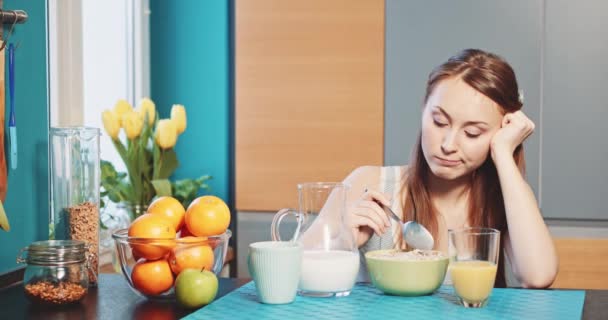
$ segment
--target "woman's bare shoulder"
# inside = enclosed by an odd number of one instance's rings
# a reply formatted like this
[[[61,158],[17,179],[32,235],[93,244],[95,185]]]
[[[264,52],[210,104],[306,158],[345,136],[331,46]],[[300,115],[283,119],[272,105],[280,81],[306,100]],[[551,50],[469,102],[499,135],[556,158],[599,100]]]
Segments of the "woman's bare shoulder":
[[[352,201],[357,198],[364,193],[366,189],[370,188],[372,189],[377,188],[380,178],[382,167],[380,166],[362,166],[355,169],[345,178],[343,182],[349,186],[349,190],[347,198],[348,201]]]
[[[380,177],[380,175],[382,168],[381,166],[360,166],[352,171],[344,180],[344,183],[353,185],[354,184],[368,183],[371,184],[378,181]]]
[[[410,165],[404,164],[406,165],[401,165],[391,166],[391,168],[397,169],[400,174],[407,174],[409,166]]]
[[[407,165],[403,166],[392,166],[388,167],[378,166],[362,166],[357,168],[350,173],[343,182],[350,185],[352,189],[360,189],[362,190],[368,187],[375,187],[379,185],[382,174],[382,170],[391,169],[399,169],[400,175],[406,174],[407,170]]]

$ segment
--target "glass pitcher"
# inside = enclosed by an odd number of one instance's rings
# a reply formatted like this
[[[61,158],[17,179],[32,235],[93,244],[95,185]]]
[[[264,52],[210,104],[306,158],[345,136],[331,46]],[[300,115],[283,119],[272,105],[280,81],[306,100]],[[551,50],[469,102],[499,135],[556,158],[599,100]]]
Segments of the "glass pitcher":
[[[299,210],[289,209],[282,209],[275,215],[271,226],[272,238],[276,241],[281,241],[279,230],[280,223],[285,216],[292,214],[297,218],[297,227],[291,240],[299,242],[303,248],[302,266],[298,293],[302,295],[322,297],[341,296],[349,295],[355,283],[359,269],[359,253],[353,233],[349,229],[345,222],[346,206],[346,196],[349,187],[342,183],[334,183],[316,182],[298,184]]]

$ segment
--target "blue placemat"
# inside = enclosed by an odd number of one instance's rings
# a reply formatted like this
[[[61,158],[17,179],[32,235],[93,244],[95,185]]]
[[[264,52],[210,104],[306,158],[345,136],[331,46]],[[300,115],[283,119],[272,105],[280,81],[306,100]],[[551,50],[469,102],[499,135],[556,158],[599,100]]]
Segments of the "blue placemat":
[[[357,284],[350,296],[338,298],[314,298],[297,296],[293,303],[282,305],[267,305],[259,302],[253,281],[184,318],[188,320],[205,319],[324,319],[394,319],[398,318],[417,319],[528,319],[581,319],[585,292],[580,290],[538,290],[516,289],[494,289],[486,307],[477,309],[468,309],[460,306],[451,286],[443,286],[432,295],[419,297],[402,297],[385,295],[369,284]]]

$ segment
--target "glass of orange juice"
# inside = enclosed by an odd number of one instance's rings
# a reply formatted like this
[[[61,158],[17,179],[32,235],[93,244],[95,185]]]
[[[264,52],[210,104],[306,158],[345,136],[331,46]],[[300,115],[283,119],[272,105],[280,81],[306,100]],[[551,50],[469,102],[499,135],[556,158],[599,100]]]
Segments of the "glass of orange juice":
[[[449,269],[454,288],[463,306],[472,308],[485,307],[495,282],[500,247],[500,231],[489,228],[462,228],[448,231],[450,263]]]

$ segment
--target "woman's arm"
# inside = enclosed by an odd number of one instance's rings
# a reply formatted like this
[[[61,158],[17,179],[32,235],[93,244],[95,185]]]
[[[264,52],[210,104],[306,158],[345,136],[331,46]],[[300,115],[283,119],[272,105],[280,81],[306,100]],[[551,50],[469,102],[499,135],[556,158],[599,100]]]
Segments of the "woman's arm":
[[[326,231],[323,226],[326,223],[346,223],[348,229],[352,232],[357,245],[359,247],[366,243],[374,232],[381,236],[391,226],[390,221],[385,213],[375,201],[379,201],[384,203],[390,205],[388,201],[384,195],[374,190],[379,183],[380,177],[381,167],[369,166],[365,166],[357,168],[353,171],[342,182],[350,187],[346,194],[346,217],[342,221],[342,216],[336,215],[335,212],[340,212],[344,203],[337,199],[334,194],[330,194],[326,202],[315,220],[299,238],[302,243],[308,246],[313,246],[322,237],[322,233]],[[366,191],[367,187],[371,190]]]
[[[558,266],[558,259],[552,238],[544,222],[532,190],[522,175],[513,158],[514,149],[534,131],[534,125],[520,110],[518,113],[508,114],[504,117],[503,126],[492,140],[491,155],[497,170],[504,201],[509,234],[505,238],[506,242],[505,249],[512,263],[514,273],[523,286],[529,288],[546,288],[552,284],[557,274]]]
[[[358,247],[360,247],[367,242],[374,232],[380,236],[389,229],[391,225],[388,217],[376,202],[378,201],[390,206],[390,203],[386,197],[375,189],[379,187],[381,167],[373,166],[364,166],[356,169],[344,180],[344,183],[350,185],[351,187],[347,195],[347,217],[346,221],[353,233]]]

